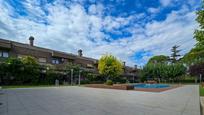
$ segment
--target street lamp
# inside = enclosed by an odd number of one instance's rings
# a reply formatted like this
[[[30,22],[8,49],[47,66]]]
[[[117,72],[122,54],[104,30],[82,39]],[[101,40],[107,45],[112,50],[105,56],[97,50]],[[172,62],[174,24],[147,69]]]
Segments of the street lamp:
[[[71,85],[73,85],[73,71],[75,70],[71,69]]]
[[[79,74],[78,85],[80,85],[81,79],[81,74],[82,70],[79,70]]]

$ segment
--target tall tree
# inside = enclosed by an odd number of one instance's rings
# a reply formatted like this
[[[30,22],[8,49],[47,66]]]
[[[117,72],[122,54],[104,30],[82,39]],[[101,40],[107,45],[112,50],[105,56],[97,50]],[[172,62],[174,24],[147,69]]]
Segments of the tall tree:
[[[172,54],[171,55],[171,59],[172,63],[176,63],[178,59],[181,55],[178,53],[182,50],[178,50],[179,46],[175,45],[174,45],[171,50]]]
[[[169,59],[169,57],[164,55],[157,55],[159,56],[154,56],[149,59],[148,64],[153,63],[168,63]]]
[[[204,61],[204,0],[202,6],[200,10],[196,12],[197,16],[196,20],[199,24],[199,28],[195,30],[194,34],[194,38],[197,42],[194,48],[192,49],[191,50],[191,51],[184,56],[183,61],[190,64],[193,63],[199,62],[199,64],[201,60]]]
[[[111,55],[105,55],[101,57],[99,61],[98,70],[99,68],[99,73],[107,77],[105,78],[107,79],[112,79],[119,76],[121,73],[122,75],[123,70],[123,66],[121,62],[115,57]]]

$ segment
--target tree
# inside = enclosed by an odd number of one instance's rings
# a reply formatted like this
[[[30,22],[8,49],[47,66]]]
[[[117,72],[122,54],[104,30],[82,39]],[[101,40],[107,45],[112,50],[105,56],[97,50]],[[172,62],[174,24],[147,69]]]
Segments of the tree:
[[[39,65],[36,59],[36,58],[30,56],[26,56],[24,57],[23,57],[20,59],[23,64],[23,69],[22,82],[28,84],[36,84],[38,82],[40,75],[40,70]]]
[[[99,61],[98,67],[99,71],[99,73],[105,76],[106,76],[107,81],[109,79],[115,79],[113,78],[117,77],[122,74],[123,70],[123,66],[121,62],[115,57],[111,55],[105,55],[101,57]]]
[[[37,62],[36,58],[35,58],[31,56],[25,56],[21,58],[22,63],[26,65],[34,66],[38,66],[38,62]]]
[[[182,65],[184,64],[177,63],[173,64],[159,63],[155,63],[157,64],[149,63],[151,64],[146,64],[143,69],[141,73],[142,77],[142,79],[147,78],[155,79],[155,80],[159,79],[163,79],[167,80],[171,79],[174,80],[178,80],[181,75],[185,74],[186,70],[186,68]]]
[[[199,29],[196,29],[194,34],[194,38],[198,41],[197,42],[196,46],[201,46],[199,45],[203,46],[204,44],[204,2],[203,0],[203,4],[200,10],[196,12],[198,13],[196,13],[197,15],[196,21],[199,23]]]
[[[164,55],[160,55],[156,56],[153,56],[153,57],[149,59],[148,64],[151,63],[168,63],[169,59],[169,57]]]
[[[203,76],[204,74],[204,62],[200,63],[198,63],[190,66],[189,69],[189,71],[190,75],[194,76],[198,76],[197,77],[201,75]]]
[[[0,63],[0,84],[3,85],[6,83],[4,82],[7,77],[6,75],[8,68],[7,69],[7,64],[5,63]]]
[[[174,45],[171,50],[172,54],[171,55],[170,61],[171,59],[172,63],[176,63],[178,59],[181,55],[178,53],[182,50],[178,50],[179,46],[175,45]]]
[[[204,61],[204,0],[202,6],[200,10],[196,12],[197,16],[196,20],[199,24],[199,28],[195,30],[194,34],[194,38],[197,42],[194,48],[192,48],[190,52],[186,54],[183,58],[183,61],[188,64],[197,63],[197,62],[200,63],[202,61]]]
[[[183,64],[179,63],[175,63],[177,64],[170,64],[167,69],[166,71],[168,71],[168,77],[174,80],[178,80],[179,78],[180,77],[186,73],[186,68]]]
[[[17,58],[8,58],[5,63],[7,64],[7,71],[6,69],[7,75],[7,80],[9,81],[13,80],[11,81],[15,81],[11,84],[20,84],[18,83],[22,84],[23,67],[23,64],[21,60]]]

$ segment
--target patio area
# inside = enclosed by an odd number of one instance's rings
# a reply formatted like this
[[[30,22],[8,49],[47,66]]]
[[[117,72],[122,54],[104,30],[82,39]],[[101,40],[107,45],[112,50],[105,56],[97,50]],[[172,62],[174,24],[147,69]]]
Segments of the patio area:
[[[3,115],[200,115],[199,88],[197,85],[187,85],[173,89],[167,91],[154,93],[152,92],[130,91],[126,90],[102,89],[96,88],[79,87],[75,86],[62,87],[42,88],[8,89],[1,91],[5,94],[0,95],[0,101],[4,104],[0,106],[0,114]]]

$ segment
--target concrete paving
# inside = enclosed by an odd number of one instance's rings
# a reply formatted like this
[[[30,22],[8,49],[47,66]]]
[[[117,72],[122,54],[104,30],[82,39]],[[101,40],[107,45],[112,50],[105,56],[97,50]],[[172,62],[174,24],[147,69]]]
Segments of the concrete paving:
[[[3,105],[0,105],[0,115],[200,115],[200,111],[199,94],[198,86],[194,85],[189,85],[177,88],[163,92],[158,93],[131,91],[104,89],[89,88],[83,87],[72,86],[60,88],[40,88],[18,89],[13,89],[3,90],[4,95],[0,95],[0,102],[3,102]]]

